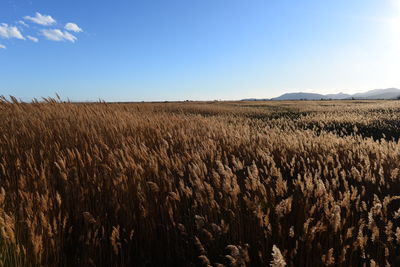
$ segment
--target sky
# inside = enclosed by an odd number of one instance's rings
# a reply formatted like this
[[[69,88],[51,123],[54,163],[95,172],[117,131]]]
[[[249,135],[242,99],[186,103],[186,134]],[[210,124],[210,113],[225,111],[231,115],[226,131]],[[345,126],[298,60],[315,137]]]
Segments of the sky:
[[[232,100],[246,98],[271,98],[287,92],[352,93],[381,88],[400,87],[400,0],[155,0],[56,0],[0,0],[0,95],[12,95],[23,100],[44,97],[54,97],[57,92],[62,98],[77,101],[95,101],[100,99],[108,101]]]

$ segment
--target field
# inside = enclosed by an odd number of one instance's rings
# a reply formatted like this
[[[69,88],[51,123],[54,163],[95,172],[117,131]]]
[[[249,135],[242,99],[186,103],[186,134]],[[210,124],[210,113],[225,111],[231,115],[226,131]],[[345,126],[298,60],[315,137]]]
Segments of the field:
[[[400,101],[309,101],[267,102],[190,102],[168,103],[68,103],[52,99],[27,104],[3,98],[0,102],[0,266],[284,266],[400,266]]]

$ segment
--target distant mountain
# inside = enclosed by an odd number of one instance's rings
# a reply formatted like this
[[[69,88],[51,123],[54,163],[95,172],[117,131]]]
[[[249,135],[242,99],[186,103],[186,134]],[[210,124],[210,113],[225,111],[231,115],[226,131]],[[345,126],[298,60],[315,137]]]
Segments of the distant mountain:
[[[400,89],[394,88],[389,88],[387,89],[377,89],[368,91],[364,93],[358,93],[351,96],[352,97],[355,99],[395,99],[399,97],[400,95]]]
[[[345,94],[344,93],[332,94],[322,95],[324,94],[310,93],[299,92],[297,93],[287,93],[275,98],[270,99],[273,100],[312,100],[331,99],[345,99],[351,97],[351,95]]]
[[[272,98],[269,100],[309,100],[334,99],[338,100],[347,99],[360,99],[358,100],[367,99],[396,99],[400,97],[400,89],[394,88],[388,88],[386,89],[378,89],[372,90],[362,93],[357,93],[352,95],[343,93],[333,94],[329,94],[323,95],[325,94],[311,93],[300,92],[294,93],[286,93],[278,97]],[[253,99],[246,99],[246,101],[268,100],[266,99],[257,99],[251,98]]]
[[[310,93],[299,92],[295,93],[286,93],[278,97],[270,99],[273,100],[299,100],[303,99],[312,100],[317,100],[322,98],[323,96],[322,94]]]

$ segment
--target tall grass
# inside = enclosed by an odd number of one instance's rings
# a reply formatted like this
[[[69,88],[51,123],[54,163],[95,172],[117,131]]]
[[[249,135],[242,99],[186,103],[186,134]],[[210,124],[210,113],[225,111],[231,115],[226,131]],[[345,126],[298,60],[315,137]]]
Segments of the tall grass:
[[[397,123],[400,105],[396,101],[352,103],[347,101],[340,102],[218,103],[109,104],[105,103],[85,104],[61,103],[53,99],[29,104],[3,98],[0,104],[0,266],[377,266],[400,265],[400,145],[398,141]],[[347,123],[353,127],[344,128]]]

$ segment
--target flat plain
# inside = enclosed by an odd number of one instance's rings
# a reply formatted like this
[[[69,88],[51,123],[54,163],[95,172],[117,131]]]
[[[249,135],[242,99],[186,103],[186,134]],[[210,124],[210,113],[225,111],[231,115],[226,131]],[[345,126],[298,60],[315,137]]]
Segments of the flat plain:
[[[0,103],[0,266],[271,266],[400,266],[400,101],[286,101],[138,103],[65,103],[51,98],[41,102],[25,103],[3,98]]]

